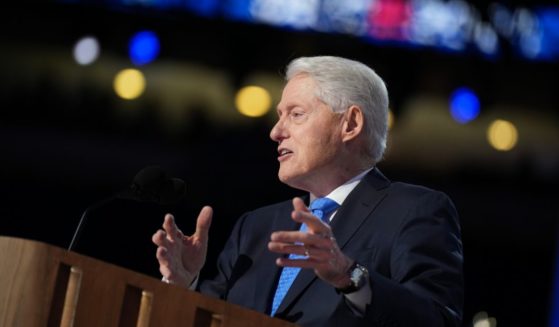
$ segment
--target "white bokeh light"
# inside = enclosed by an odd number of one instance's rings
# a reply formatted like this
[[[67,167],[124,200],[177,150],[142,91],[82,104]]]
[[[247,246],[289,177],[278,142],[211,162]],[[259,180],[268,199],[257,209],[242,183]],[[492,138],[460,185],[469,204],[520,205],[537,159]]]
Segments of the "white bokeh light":
[[[81,38],[75,45],[73,52],[74,58],[78,64],[83,65],[88,65],[94,62],[98,58],[100,51],[100,47],[99,43],[95,37],[89,36]]]

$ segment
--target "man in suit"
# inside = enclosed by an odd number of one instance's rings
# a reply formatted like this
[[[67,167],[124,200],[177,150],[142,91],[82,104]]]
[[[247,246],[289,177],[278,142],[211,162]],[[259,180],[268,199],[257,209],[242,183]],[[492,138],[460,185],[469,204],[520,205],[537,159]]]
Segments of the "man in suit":
[[[309,192],[309,208],[304,199],[299,198],[254,210],[240,218],[218,260],[218,275],[212,280],[196,280],[205,262],[208,232],[212,214],[211,207],[204,207],[199,215],[195,234],[186,237],[177,227],[171,215],[165,217],[163,228],[154,234],[153,241],[158,247],[157,256],[164,281],[198,289],[204,293],[305,326],[458,326],[462,318],[463,286],[460,230],[456,210],[447,195],[423,187],[389,181],[375,166],[382,158],[386,143],[388,95],[383,81],[372,69],[359,62],[337,57],[297,58],[288,65],[286,76],[287,82],[277,107],[278,119],[269,136],[278,144],[279,179],[291,187]]]

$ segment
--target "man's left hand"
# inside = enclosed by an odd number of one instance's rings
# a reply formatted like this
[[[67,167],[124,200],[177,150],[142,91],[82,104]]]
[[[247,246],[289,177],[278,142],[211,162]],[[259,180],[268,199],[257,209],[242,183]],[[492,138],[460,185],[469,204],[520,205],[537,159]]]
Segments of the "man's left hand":
[[[353,260],[345,255],[340,249],[334,237],[330,226],[322,221],[311,213],[301,198],[293,198],[293,205],[294,209],[291,216],[294,221],[307,224],[307,231],[303,232],[299,231],[280,231],[272,233],[268,247],[270,251],[281,254],[294,254],[306,256],[306,259],[291,259],[287,256],[282,256],[276,260],[276,264],[283,267],[296,267],[313,269],[317,276],[328,283],[337,288],[345,288],[350,282],[347,272],[353,263]]]

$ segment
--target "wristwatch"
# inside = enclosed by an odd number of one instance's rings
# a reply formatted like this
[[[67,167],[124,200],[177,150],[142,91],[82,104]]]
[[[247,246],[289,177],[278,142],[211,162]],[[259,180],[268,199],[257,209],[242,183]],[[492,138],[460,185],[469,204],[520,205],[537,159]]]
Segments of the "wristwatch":
[[[356,262],[354,262],[347,272],[348,276],[350,280],[350,284],[346,287],[337,289],[338,292],[345,294],[349,294],[355,292],[365,285],[369,276],[368,271],[366,267],[362,266]]]

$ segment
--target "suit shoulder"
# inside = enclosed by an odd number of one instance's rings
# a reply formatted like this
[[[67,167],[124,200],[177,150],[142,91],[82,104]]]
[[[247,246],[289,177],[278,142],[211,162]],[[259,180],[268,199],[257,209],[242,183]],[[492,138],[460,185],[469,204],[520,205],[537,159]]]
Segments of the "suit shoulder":
[[[402,182],[392,182],[389,187],[389,193],[400,196],[410,198],[418,198],[427,196],[431,196],[436,197],[445,198],[449,199],[448,195],[441,191],[436,190],[422,185],[411,184]]]
[[[293,210],[292,199],[268,205],[254,209],[245,213],[241,218],[242,223],[247,222],[250,224],[256,223],[259,224],[270,224],[270,219],[281,215],[289,217],[289,213]],[[262,219],[265,217],[266,219]]]
[[[292,200],[284,200],[286,201],[279,202],[261,207],[255,209],[249,212],[251,214],[258,214],[263,213],[280,211],[293,208],[292,204]]]
[[[393,199],[404,200],[408,200],[412,202],[424,197],[434,197],[442,199],[449,199],[449,197],[444,193],[425,186],[407,183],[396,181],[392,181],[383,175],[378,169],[373,169],[364,179],[364,184],[368,186],[362,189],[373,189],[377,191],[386,192],[389,197]]]
[[[449,215],[453,216],[457,216],[457,210],[454,203],[448,195],[443,192],[424,186],[399,182],[392,182],[388,188],[387,192],[387,196],[385,200],[386,204],[404,211],[411,211],[417,213],[435,211],[442,209]]]

